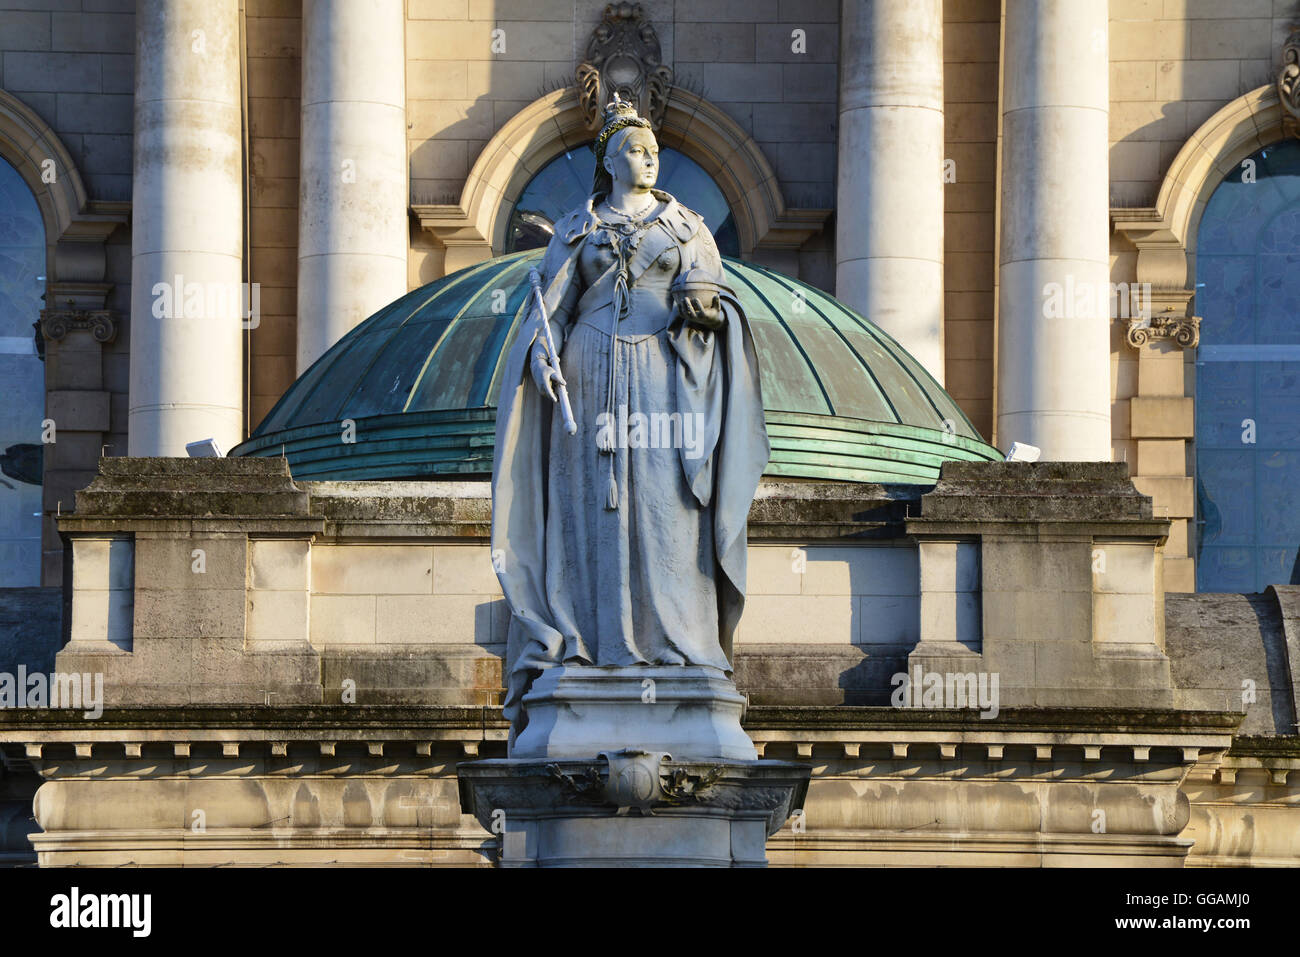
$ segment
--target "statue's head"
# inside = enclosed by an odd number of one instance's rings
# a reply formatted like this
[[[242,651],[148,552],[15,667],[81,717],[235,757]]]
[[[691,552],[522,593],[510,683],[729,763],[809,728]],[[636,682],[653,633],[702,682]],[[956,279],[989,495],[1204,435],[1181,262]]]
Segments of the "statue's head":
[[[608,194],[614,182],[628,185],[637,190],[647,190],[654,186],[658,176],[658,147],[649,121],[637,115],[633,106],[626,101],[621,100],[616,91],[613,101],[606,107],[604,125],[593,146],[596,156],[596,166],[592,194]]]

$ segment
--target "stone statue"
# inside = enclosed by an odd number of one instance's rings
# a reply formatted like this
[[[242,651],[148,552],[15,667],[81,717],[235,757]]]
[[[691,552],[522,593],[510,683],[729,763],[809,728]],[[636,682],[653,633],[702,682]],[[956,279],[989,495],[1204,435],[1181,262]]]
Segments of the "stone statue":
[[[516,735],[527,718],[520,702],[539,673],[555,667],[704,666],[726,681],[732,637],[744,603],[748,512],[769,453],[755,347],[745,315],[725,279],[715,241],[700,215],[657,188],[658,150],[649,122],[615,94],[594,147],[598,161],[589,201],[560,219],[542,261],[540,293],[508,356],[499,398],[493,478],[492,555],[510,612],[506,713]],[[559,386],[567,387],[577,432],[569,435],[557,400]],[[539,331],[542,314],[548,316],[558,364]]]

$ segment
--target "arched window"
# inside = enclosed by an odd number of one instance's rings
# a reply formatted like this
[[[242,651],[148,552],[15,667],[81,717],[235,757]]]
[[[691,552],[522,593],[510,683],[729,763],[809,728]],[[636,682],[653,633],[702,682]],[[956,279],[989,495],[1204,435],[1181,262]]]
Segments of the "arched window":
[[[45,251],[44,228],[36,199],[18,172],[4,160],[0,160],[0,389],[5,394],[0,409],[0,553],[0,587],[39,586],[41,563],[42,459],[42,422],[44,410],[44,367],[37,350],[38,339],[35,327],[42,305],[45,277]]]
[[[1198,510],[1197,585],[1199,591],[1256,592],[1271,584],[1300,583],[1300,142],[1286,141],[1256,152],[1225,178],[1208,203],[1199,228],[1196,265],[1197,311],[1203,316],[1196,368],[1195,430]]]
[[[586,145],[564,153],[547,163],[527,184],[515,205],[507,233],[506,253],[545,246],[551,236],[551,228],[556,219],[584,203],[590,194],[595,167],[595,155]],[[704,169],[680,151],[661,146],[658,186],[701,215],[712,232],[721,254],[734,257],[739,255],[739,242],[734,218],[721,190]]]

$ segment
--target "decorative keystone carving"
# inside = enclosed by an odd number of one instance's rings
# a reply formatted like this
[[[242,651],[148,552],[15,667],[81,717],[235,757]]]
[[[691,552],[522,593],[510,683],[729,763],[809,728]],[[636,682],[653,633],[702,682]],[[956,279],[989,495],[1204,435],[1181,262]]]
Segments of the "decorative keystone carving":
[[[1276,83],[1280,101],[1284,111],[1284,128],[1288,135],[1300,135],[1300,29],[1296,29],[1289,35],[1282,48],[1282,64],[1277,75]]]
[[[1130,346],[1138,348],[1154,340],[1169,340],[1184,348],[1190,348],[1198,345],[1200,317],[1177,315],[1173,311],[1149,317],[1137,317],[1130,319],[1126,337]]]
[[[101,343],[111,343],[115,338],[118,328],[110,310],[46,309],[40,312],[40,331],[46,340],[55,341],[61,340],[71,331],[83,330],[89,331],[95,340]]]
[[[595,28],[588,42],[585,59],[577,68],[575,76],[581,107],[590,130],[598,130],[602,122],[604,107],[615,93],[636,105],[638,114],[649,119],[655,131],[662,125],[674,72],[662,63],[660,44],[656,32],[639,5],[624,2],[607,4],[601,24]]]

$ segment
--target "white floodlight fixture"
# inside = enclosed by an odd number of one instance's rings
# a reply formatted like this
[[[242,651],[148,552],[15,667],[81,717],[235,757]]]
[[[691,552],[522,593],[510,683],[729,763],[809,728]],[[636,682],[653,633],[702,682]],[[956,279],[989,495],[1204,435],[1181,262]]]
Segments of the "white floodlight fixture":
[[[211,438],[201,440],[189,443],[185,446],[188,456],[194,458],[223,457],[223,453],[215,440]]]
[[[1038,461],[1041,455],[1041,448],[1023,443],[1013,442],[1005,457],[1005,461],[1009,461],[1034,462]]]

